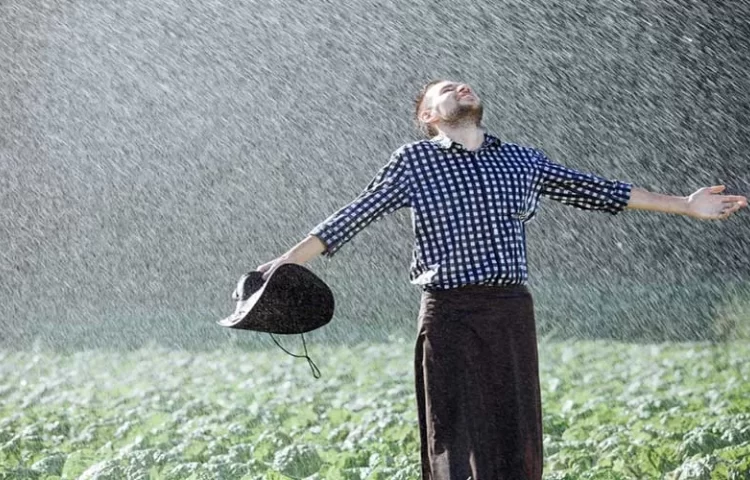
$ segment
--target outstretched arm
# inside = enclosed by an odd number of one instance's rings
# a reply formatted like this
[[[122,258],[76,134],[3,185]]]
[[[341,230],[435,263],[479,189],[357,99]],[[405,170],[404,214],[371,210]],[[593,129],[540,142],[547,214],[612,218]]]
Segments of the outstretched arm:
[[[673,196],[650,192],[641,188],[633,187],[630,198],[625,208],[652,211],[685,215],[693,218],[706,220],[713,219],[724,220],[741,208],[748,207],[747,197],[736,195],[725,195],[719,194],[726,189],[724,185],[718,185],[700,189],[688,196]]]
[[[671,196],[648,191],[628,183],[605,179],[593,174],[577,171],[548,159],[542,150],[537,150],[534,158],[541,174],[541,194],[547,197],[578,208],[593,210],[603,210],[615,214],[624,209],[635,209],[677,214],[704,220],[717,219],[722,220],[748,205],[747,197],[737,195],[721,195],[726,186],[722,185],[701,188],[688,196]]]
[[[375,176],[360,194],[351,202],[337,211],[315,227],[305,238],[283,255],[256,268],[257,271],[265,272],[262,278],[266,279],[281,265],[287,263],[296,263],[302,265],[320,254],[331,257],[347,242],[368,225],[388,214],[410,205],[410,187],[408,173],[402,157],[398,151],[392,154],[390,160]]]
[[[390,160],[375,176],[360,194],[354,200],[331,215],[312,229],[308,234],[317,238],[325,248],[322,254],[327,257],[333,256],[341,247],[367,226],[381,218],[402,208],[409,206],[411,202],[409,172],[404,159],[399,150],[391,155]]]

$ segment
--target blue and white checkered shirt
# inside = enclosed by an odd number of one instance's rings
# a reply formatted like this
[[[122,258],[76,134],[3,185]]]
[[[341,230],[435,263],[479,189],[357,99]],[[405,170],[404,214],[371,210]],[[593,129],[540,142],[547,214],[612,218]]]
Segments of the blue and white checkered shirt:
[[[347,242],[373,221],[405,207],[411,207],[414,239],[409,281],[426,291],[451,289],[469,284],[488,285],[526,285],[528,281],[525,230],[525,224],[535,216],[541,195],[581,209],[600,210],[615,214],[623,210],[630,198],[632,184],[608,180],[599,176],[574,170],[549,160],[541,150],[503,142],[486,132],[483,146],[472,152],[445,136],[411,143],[400,147],[359,196],[315,227],[310,233],[321,239],[327,247],[322,255],[331,257]]]

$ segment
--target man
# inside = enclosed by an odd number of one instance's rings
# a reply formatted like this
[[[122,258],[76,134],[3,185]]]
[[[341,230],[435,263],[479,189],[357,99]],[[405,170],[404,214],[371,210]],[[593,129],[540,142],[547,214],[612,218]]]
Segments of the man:
[[[415,375],[421,445],[422,480],[540,480],[542,476],[542,421],[533,302],[527,286],[525,224],[534,217],[541,195],[581,209],[606,211],[614,215],[626,208],[681,214],[700,219],[724,219],[748,204],[745,197],[722,195],[723,186],[705,187],[686,197],[656,194],[625,183],[570,169],[548,159],[542,151],[501,141],[481,128],[483,108],[480,99],[467,84],[439,79],[425,86],[416,99],[416,119],[429,138],[400,147],[359,196],[314,228],[308,237],[280,257],[257,268],[267,277],[284,262],[304,263],[319,254],[330,256],[370,223],[403,207],[411,207],[415,241],[409,280],[422,289],[415,357]]]

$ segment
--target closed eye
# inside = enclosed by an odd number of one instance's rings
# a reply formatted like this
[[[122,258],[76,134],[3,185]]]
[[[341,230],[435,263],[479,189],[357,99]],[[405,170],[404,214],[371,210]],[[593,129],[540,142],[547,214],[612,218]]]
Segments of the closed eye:
[[[442,94],[450,90],[455,88],[455,86],[454,84],[450,84],[445,86],[440,90],[440,94]]]

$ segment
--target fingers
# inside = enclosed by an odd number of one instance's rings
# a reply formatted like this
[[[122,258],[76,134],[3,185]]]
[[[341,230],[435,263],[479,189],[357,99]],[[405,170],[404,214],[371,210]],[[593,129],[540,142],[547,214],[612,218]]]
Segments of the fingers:
[[[263,271],[262,279],[267,280],[283,262],[282,260],[277,259],[267,264],[267,268]]]
[[[262,277],[264,280],[267,279],[271,272],[272,268],[274,262],[269,262],[258,267],[258,268],[255,270],[263,273]]]
[[[743,205],[741,206],[746,206],[747,204],[747,200],[745,197],[736,195],[725,195],[727,196],[722,196],[722,202],[725,203],[739,203]]]
[[[278,257],[277,259],[272,260],[261,265],[256,268],[256,271],[262,272],[266,272],[268,270],[278,261]]]
[[[715,218],[719,220],[724,220],[740,209],[748,206],[748,202],[746,196],[736,195],[722,195],[720,198],[720,202],[721,208],[718,214]],[[708,188],[711,193],[718,193],[726,189],[724,185],[716,185]]]
[[[727,203],[722,209],[720,213],[717,218],[721,220],[725,219],[740,209],[741,205],[737,202],[733,203]]]
[[[725,204],[721,209],[718,216],[719,219],[725,219],[729,217],[738,207],[736,207],[736,203],[728,203],[730,204]]]
[[[257,267],[256,271],[263,273],[262,278],[263,280],[267,280],[274,272],[279,266],[285,263],[292,262],[285,256],[281,256]]]
[[[742,207],[738,204],[734,204],[734,206],[728,207],[728,213],[732,214],[738,212]]]
[[[264,274],[263,272],[262,278],[263,280],[267,280],[273,274],[280,264],[275,266],[274,267],[269,269]]]

